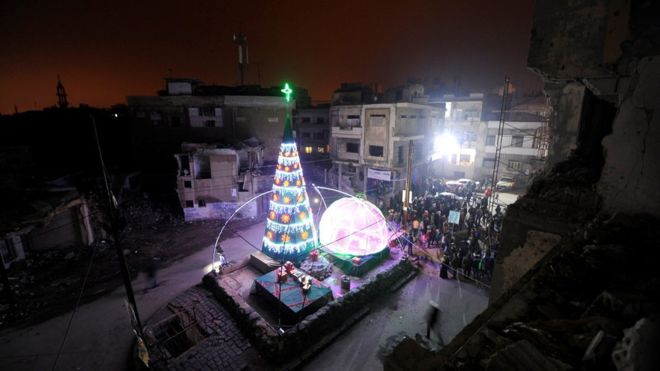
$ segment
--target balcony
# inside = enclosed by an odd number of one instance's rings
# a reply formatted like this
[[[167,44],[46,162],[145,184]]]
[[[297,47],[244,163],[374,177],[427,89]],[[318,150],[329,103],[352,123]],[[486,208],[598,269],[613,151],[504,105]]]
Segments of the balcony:
[[[362,132],[362,127],[359,126],[355,127],[347,127],[343,128],[338,126],[332,126],[331,133],[332,137],[347,138],[361,138]]]

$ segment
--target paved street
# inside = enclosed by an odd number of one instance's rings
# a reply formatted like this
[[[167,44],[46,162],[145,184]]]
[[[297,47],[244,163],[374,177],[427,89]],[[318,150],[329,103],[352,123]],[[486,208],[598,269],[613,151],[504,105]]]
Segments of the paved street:
[[[425,334],[424,314],[431,298],[439,303],[442,313],[439,330],[444,342],[448,342],[461,328],[487,306],[487,293],[471,284],[439,279],[435,271],[427,270],[391,296],[375,304],[370,315],[365,318],[340,337],[329,347],[312,359],[304,368],[310,370],[376,370],[382,368],[380,359],[384,349],[390,347],[395,339],[399,339],[404,335]],[[120,288],[94,302],[81,306],[75,316],[65,345],[55,370],[120,370],[125,368],[132,342],[130,326],[124,305],[124,289]],[[19,330],[1,332],[0,337],[0,368],[8,370],[51,370],[70,315],[69,313],[34,326]],[[209,247],[158,271],[159,286],[145,294],[143,290],[146,280],[142,274],[134,281],[141,317],[146,320],[159,308],[163,306],[187,289],[201,282],[201,277],[209,270],[211,251]],[[255,250],[242,239],[235,237],[222,242],[228,260],[240,260]],[[258,247],[264,232],[264,223],[258,223],[239,234]]]
[[[429,307],[429,300],[433,300],[440,305],[441,315],[436,328],[445,344],[449,342],[462,328],[487,307],[488,301],[487,292],[468,283],[439,279],[434,271],[427,269],[404,287],[386,299],[374,304],[371,314],[358,323],[305,365],[304,370],[340,370],[345,371],[356,370],[382,370],[382,359],[385,352],[391,349],[395,342],[404,336],[419,338],[426,335],[426,323],[423,317]],[[431,347],[438,347],[439,337],[432,333]]]
[[[109,294],[93,302],[81,306],[74,317],[68,337],[55,370],[121,370],[125,368],[132,342],[132,332],[124,304],[125,294],[122,287]],[[71,312],[39,324],[18,330],[11,330],[0,332],[0,369],[16,371],[29,370],[51,370],[67,326]],[[147,319],[159,308],[165,305],[183,291],[201,282],[203,275],[208,271],[211,261],[211,246],[158,271],[159,286],[143,294],[146,280],[143,274],[133,281],[140,314],[143,320]],[[255,250],[238,236],[222,242],[228,260],[240,260]],[[260,246],[265,227],[262,221],[239,233],[256,246]]]

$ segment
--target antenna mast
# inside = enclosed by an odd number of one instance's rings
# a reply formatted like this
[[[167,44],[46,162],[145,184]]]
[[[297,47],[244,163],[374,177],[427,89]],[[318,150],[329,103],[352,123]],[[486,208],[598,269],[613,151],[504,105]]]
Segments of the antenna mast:
[[[238,45],[238,63],[240,78],[240,84],[241,86],[245,85],[245,79],[249,62],[249,58],[247,42],[247,37],[241,33],[233,34],[233,39],[234,43]]]

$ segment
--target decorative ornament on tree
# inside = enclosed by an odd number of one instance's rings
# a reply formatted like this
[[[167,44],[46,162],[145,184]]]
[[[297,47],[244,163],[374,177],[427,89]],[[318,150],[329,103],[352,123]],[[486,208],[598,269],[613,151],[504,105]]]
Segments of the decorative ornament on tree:
[[[303,175],[303,171],[291,127],[291,115],[287,112],[285,122],[283,139],[280,149],[274,178],[273,195],[269,204],[269,211],[266,226],[266,231],[262,246],[262,251],[275,260],[299,262],[313,249],[318,246],[318,239],[306,190]],[[290,102],[293,91],[287,83],[282,91],[285,95],[286,101]]]

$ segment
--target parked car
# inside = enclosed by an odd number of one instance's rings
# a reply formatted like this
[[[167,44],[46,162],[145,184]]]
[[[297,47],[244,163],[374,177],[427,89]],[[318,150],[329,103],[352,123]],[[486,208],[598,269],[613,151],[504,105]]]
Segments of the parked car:
[[[446,184],[444,185],[448,188],[447,189],[453,192],[456,192],[463,184],[457,181],[448,181],[444,183]]]
[[[513,178],[509,177],[502,177],[496,184],[496,190],[509,190],[513,189],[515,185],[515,181]]]
[[[462,178],[457,181],[457,182],[461,183],[464,186],[474,183],[474,181],[470,179],[466,178]]]

